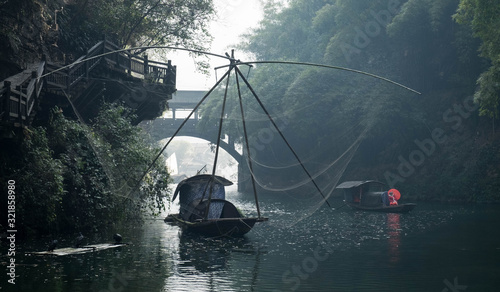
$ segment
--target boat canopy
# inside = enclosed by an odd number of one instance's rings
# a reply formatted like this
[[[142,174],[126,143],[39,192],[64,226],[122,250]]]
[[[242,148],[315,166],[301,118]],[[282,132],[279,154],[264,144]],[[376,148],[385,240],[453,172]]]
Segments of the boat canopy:
[[[373,184],[386,185],[383,183],[378,181],[372,180],[366,180],[364,181],[347,181],[342,183],[335,188],[338,189],[347,189],[359,187],[366,184]]]
[[[383,204],[381,198],[385,188],[385,184],[381,182],[373,180],[368,180],[364,181],[347,181],[342,183],[335,188],[344,190],[344,200],[349,203],[355,203],[364,206],[375,206]]]
[[[204,174],[202,175],[198,175],[185,179],[179,183],[174,194],[173,201],[179,193],[180,209],[179,215],[185,220],[189,220],[194,218],[199,219],[198,216],[202,215],[209,219],[215,219],[220,218],[224,208],[228,202],[225,201],[225,186],[232,185],[232,182],[222,177]],[[198,206],[202,203],[206,207]]]
[[[229,186],[233,184],[232,182],[223,177],[219,176],[213,176],[209,174],[200,174],[202,175],[198,175],[191,177],[187,178],[178,183],[172,199],[172,201],[174,201],[178,195],[182,187],[186,185],[204,185],[208,182],[213,178],[214,180],[214,184],[219,184],[223,186]]]
[[[362,195],[360,199],[360,205],[365,206],[379,206],[383,204],[382,197],[383,192],[369,192],[362,194]]]

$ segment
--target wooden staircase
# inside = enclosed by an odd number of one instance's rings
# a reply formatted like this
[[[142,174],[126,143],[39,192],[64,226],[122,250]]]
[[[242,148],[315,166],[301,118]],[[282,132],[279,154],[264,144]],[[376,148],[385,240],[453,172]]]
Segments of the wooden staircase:
[[[0,85],[0,119],[4,125],[9,124],[18,127],[29,125],[35,117],[37,107],[41,100],[46,104],[56,99],[70,101],[84,118],[88,119],[95,115],[102,99],[112,102],[121,101],[136,111],[138,118],[137,122],[144,120],[157,118],[166,107],[167,102],[176,90],[176,66],[172,66],[171,61],[165,63],[148,60],[147,56],[141,57],[126,51],[122,51],[116,45],[106,40],[99,42],[73,63],[66,65],[51,63],[44,60],[30,66],[22,72],[6,79]]]
[[[24,71],[8,78],[3,81],[0,88],[0,120],[4,122],[11,123],[17,127],[27,123],[29,124],[35,109],[35,103],[39,98],[45,81],[39,77],[44,73],[45,61],[31,65]]]

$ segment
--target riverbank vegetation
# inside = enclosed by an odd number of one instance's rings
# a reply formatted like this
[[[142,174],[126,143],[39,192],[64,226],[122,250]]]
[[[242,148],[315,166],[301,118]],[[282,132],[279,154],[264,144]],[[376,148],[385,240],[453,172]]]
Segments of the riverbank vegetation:
[[[135,116],[124,106],[113,104],[105,104],[92,124],[88,126],[78,121],[66,118],[60,108],[52,108],[49,121],[25,129],[23,134],[10,141],[10,146],[2,150],[2,180],[7,179],[16,180],[16,218],[20,231],[26,234],[40,233],[38,234],[81,231],[96,231],[101,228],[128,221],[140,222],[144,214],[156,214],[164,209],[168,192],[169,175],[164,164],[158,161],[139,187],[139,182],[144,172],[159,151],[148,144],[146,134],[138,127],[131,124]]]

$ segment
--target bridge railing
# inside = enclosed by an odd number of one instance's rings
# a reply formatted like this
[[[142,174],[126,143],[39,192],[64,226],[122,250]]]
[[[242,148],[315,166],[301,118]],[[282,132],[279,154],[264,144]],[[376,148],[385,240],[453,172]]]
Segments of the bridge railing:
[[[41,90],[43,86],[43,79],[39,78],[43,74],[45,66],[45,62],[41,61],[30,74],[16,74],[12,79],[4,81],[3,88],[0,89],[0,118],[4,121],[12,121],[18,126],[23,124],[31,115],[33,111],[35,102],[40,96]]]

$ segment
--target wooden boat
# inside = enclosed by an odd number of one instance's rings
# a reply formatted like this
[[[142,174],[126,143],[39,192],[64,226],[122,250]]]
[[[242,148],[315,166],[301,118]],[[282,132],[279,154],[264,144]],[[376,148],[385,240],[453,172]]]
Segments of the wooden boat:
[[[255,186],[255,177],[251,176],[257,212],[257,217],[246,217],[230,202],[225,200],[225,186],[232,185],[232,182],[216,174],[217,161],[220,147],[222,128],[225,115],[225,107],[228,89],[226,84],[222,109],[218,127],[218,135],[216,138],[215,156],[211,175],[203,174],[199,174],[185,179],[178,184],[172,200],[179,196],[180,206],[179,214],[170,214],[165,218],[165,222],[175,224],[189,230],[210,236],[241,236],[249,232],[257,222],[267,221],[269,219],[261,216],[257,194]],[[230,71],[234,71],[243,79],[249,88],[250,86],[241,72],[236,65],[233,51],[230,60],[230,64],[228,69],[221,79],[213,86],[193,109],[159,153],[163,152],[180,130],[203,102],[225,78],[229,82]],[[241,119],[244,132],[244,145],[246,146],[247,160],[251,173],[253,173],[248,138],[240,92],[238,82],[238,97],[240,101]],[[262,109],[267,112],[262,104],[261,105]]]
[[[202,219],[193,222],[184,220],[177,214],[171,214],[165,218],[165,222],[176,224],[188,230],[208,236],[230,236],[235,237],[242,236],[247,233],[252,229],[256,222],[268,221],[268,218],[247,218],[243,217],[239,218],[223,218],[202,220]]]
[[[384,198],[387,194],[388,189],[384,183],[372,180],[365,181],[346,181],[337,186],[336,189],[344,189],[344,203],[354,209],[366,211],[370,211],[392,213],[406,213],[412,210],[416,207],[416,204],[412,203],[399,204],[399,203],[391,205],[385,202]]]
[[[406,213],[412,210],[413,210],[416,205],[417,204],[411,203],[407,203],[398,205],[382,206],[374,206],[376,207],[368,206],[364,206],[359,204],[353,203],[345,203],[347,204],[354,209],[362,210],[367,211],[383,212],[388,213]]]
[[[220,176],[215,176],[203,174],[185,179],[178,184],[172,200],[175,200],[179,195],[180,206],[180,210],[178,214],[171,214],[165,218],[165,222],[181,226],[182,228],[209,236],[242,236],[251,230],[256,222],[268,221],[268,218],[260,217],[246,217],[230,202],[225,200],[225,186],[232,185],[232,182]]]

